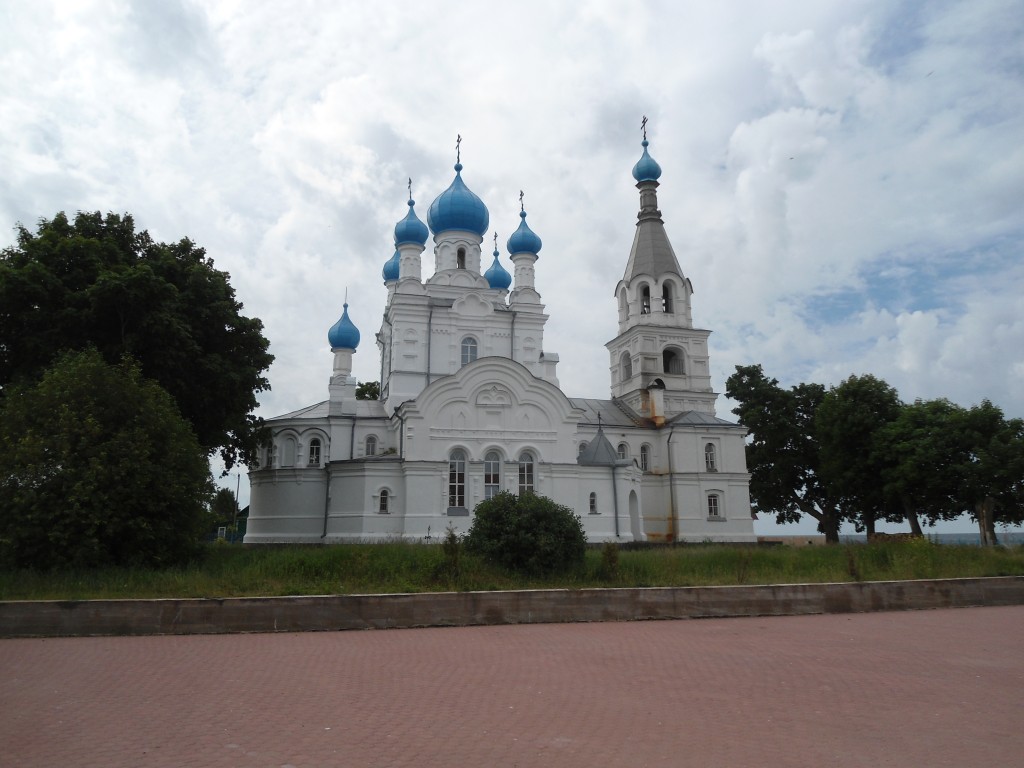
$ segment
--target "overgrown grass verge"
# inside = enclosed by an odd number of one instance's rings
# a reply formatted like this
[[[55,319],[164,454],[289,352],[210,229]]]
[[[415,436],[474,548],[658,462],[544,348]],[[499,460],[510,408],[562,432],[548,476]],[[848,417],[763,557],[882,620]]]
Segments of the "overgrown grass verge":
[[[452,568],[451,551],[437,545],[396,542],[392,543],[272,547],[209,546],[203,560],[185,567],[162,570],[126,569],[42,573],[26,570],[0,571],[0,600],[224,597],[527,589],[548,588],[707,586],[715,585],[805,583],[1024,575],[1024,547],[987,549],[978,547],[940,545],[922,541],[804,548],[688,545],[617,550],[613,556],[607,547],[588,550],[585,564],[572,573],[550,578],[527,578],[499,568],[459,549],[457,566]]]

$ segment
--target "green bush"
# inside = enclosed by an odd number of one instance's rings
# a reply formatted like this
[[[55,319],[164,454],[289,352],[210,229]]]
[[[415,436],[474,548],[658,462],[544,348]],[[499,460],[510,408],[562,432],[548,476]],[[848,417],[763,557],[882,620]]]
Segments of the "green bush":
[[[118,366],[107,365],[93,349],[62,355],[37,384],[7,387],[0,403],[0,453],[5,459],[0,475],[0,561],[19,568],[56,569],[126,566],[159,567],[187,562],[201,552],[197,543],[209,524],[207,505],[212,491],[207,458],[187,421],[182,418],[172,397],[154,382],[143,378],[136,364],[127,361]]]
[[[581,520],[573,511],[545,497],[533,494],[514,495],[503,492],[477,506],[474,519],[465,541],[467,550],[508,569],[527,574],[545,574],[568,571],[583,564],[585,556],[586,540]]]

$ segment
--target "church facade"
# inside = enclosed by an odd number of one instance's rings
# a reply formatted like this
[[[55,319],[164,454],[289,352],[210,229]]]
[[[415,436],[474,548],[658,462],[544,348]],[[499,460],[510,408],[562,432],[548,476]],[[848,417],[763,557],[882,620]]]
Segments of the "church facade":
[[[488,209],[463,181],[458,161],[452,184],[433,201],[423,224],[410,197],[407,214],[395,227],[395,254],[382,268],[388,303],[376,340],[380,356],[380,399],[357,400],[351,361],[362,337],[348,316],[348,307],[327,334],[334,360],[326,401],[266,421],[272,438],[249,473],[251,493],[246,543],[357,541],[396,538],[439,539],[450,526],[463,535],[471,525],[475,505],[501,491],[542,494],[576,511],[590,541],[754,541],[742,427],[717,418],[710,378],[707,331],[692,326],[692,283],[683,275],[656,203],[661,169],[650,155],[646,138],[633,175],[640,197],[635,236],[623,276],[613,288],[619,334],[609,342],[610,399],[575,398],[562,393],[557,376],[558,357],[544,348],[545,309],[534,283],[542,242],[526,222],[526,211],[507,245],[512,274],[503,267],[496,242],[489,266],[482,249],[489,222]],[[424,252],[432,235],[433,269],[424,278]]]

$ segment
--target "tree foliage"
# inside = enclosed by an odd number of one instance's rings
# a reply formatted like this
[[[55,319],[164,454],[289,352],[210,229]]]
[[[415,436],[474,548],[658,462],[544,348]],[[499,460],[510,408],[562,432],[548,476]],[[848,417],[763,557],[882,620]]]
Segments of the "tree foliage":
[[[903,404],[894,388],[871,375],[853,376],[826,391],[818,384],[800,384],[787,390],[765,375],[760,365],[738,367],[727,383],[727,395],[739,403],[733,411],[750,432],[747,454],[752,502],[756,510],[773,514],[780,523],[797,521],[805,514],[817,520],[828,541],[837,541],[840,523],[848,520],[871,534],[876,520],[907,521],[913,533],[922,534],[922,524],[954,519],[967,512],[977,520],[983,544],[996,543],[995,524],[1014,524],[1024,520],[1024,420],[1004,418],[1001,410],[987,401],[969,410],[943,399]]]
[[[227,488],[218,488],[210,500],[211,527],[230,526],[236,523],[238,509],[237,501],[234,492]]]
[[[825,394],[815,413],[813,426],[820,453],[820,472],[822,481],[841,502],[842,506],[852,512],[857,529],[874,534],[876,519],[899,520],[902,516],[893,506],[892,500],[886,497],[880,478],[886,463],[885,454],[875,451],[878,432],[899,417],[903,405],[896,390],[880,379],[869,374],[860,377],[851,376]]]
[[[581,520],[572,510],[545,497],[530,493],[517,496],[507,492],[502,492],[478,505],[474,512],[474,519],[465,542],[467,550],[509,569],[529,574],[547,574],[569,570],[584,563],[586,539]]]
[[[921,535],[921,519],[931,525],[940,520],[949,520],[959,516],[965,508],[959,494],[958,468],[964,457],[965,441],[959,430],[963,409],[945,399],[925,401],[919,400],[902,408],[899,416],[878,433],[875,448],[876,460],[882,467],[883,492],[900,505],[913,534]]]
[[[40,568],[90,567],[108,565],[162,565],[180,562],[190,557],[209,520],[207,505],[211,489],[208,463],[189,425],[180,415],[172,398],[157,384],[143,378],[136,364],[127,362],[110,367],[96,350],[64,354],[35,384],[10,386],[0,406],[0,454],[5,458],[0,473],[0,550],[5,560],[17,566]]]
[[[824,387],[817,384],[800,384],[787,390],[780,387],[777,379],[768,379],[760,365],[737,366],[736,371],[727,381],[727,395],[739,404],[733,412],[750,432],[747,453],[751,499],[756,511],[775,515],[779,523],[796,522],[805,514],[815,519],[829,542],[837,542],[841,523],[846,516],[837,495],[822,480],[820,470],[820,449],[813,426],[816,412],[825,395]]]
[[[262,374],[272,362],[260,320],[243,316],[227,273],[216,270],[204,251],[186,238],[171,244],[154,242],[146,231],[137,232],[131,215],[78,213],[72,223],[63,213],[41,221],[35,234],[19,226],[17,245],[0,253],[0,393],[13,383],[35,381],[63,350],[97,349],[108,363],[117,364],[126,354],[140,363],[142,375],[156,381],[173,396],[182,415],[190,422],[204,452],[210,454],[219,448],[227,466],[254,458],[259,441],[259,422],[254,416],[256,393],[270,386]]]
[[[380,400],[380,384],[376,381],[364,382],[359,384],[356,389],[356,400]]]

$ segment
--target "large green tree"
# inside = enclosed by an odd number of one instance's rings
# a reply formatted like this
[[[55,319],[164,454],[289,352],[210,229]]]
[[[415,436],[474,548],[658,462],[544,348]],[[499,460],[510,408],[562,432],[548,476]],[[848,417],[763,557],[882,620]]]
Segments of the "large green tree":
[[[19,225],[17,245],[0,252],[0,396],[12,383],[36,380],[62,350],[97,349],[108,363],[117,363],[127,354],[139,363],[143,375],[156,381],[173,396],[182,415],[191,423],[204,453],[220,450],[226,466],[253,459],[259,442],[259,422],[254,415],[257,392],[270,388],[263,374],[272,362],[260,320],[243,316],[227,273],[216,270],[204,251],[186,238],[172,244],[154,242],[146,231],[136,231],[131,215],[78,213],[72,223],[64,213],[40,221],[35,233]]]
[[[842,505],[853,513],[857,530],[866,530],[869,536],[874,534],[876,519],[901,520],[902,515],[886,496],[879,480],[883,469],[881,456],[873,450],[878,432],[898,417],[903,405],[896,390],[883,381],[867,373],[863,376],[851,376],[826,392],[815,412],[813,427],[819,447],[820,472],[823,483],[841,500]]]
[[[963,442],[957,469],[960,497],[978,524],[982,544],[991,546],[997,543],[995,524],[1018,524],[1024,521],[1024,419],[1006,419],[1000,409],[986,399],[981,404],[961,412],[957,431]]]
[[[922,535],[921,519],[931,525],[940,520],[949,520],[960,516],[967,508],[961,494],[961,469],[965,455],[965,442],[961,431],[965,410],[945,399],[926,401],[918,400],[903,407],[896,419],[882,427],[876,434],[873,461],[882,469],[881,478],[885,495],[899,505],[914,534]]]
[[[36,384],[10,386],[0,405],[0,454],[5,458],[0,469],[0,559],[17,566],[39,568],[91,567],[109,565],[163,565],[181,562],[194,554],[198,540],[209,523],[208,502],[212,489],[208,463],[188,423],[181,417],[172,397],[156,383],[143,377],[135,363],[107,364],[96,350],[63,354]]]
[[[727,381],[726,394],[739,404],[733,411],[750,433],[747,452],[751,499],[755,510],[774,515],[779,523],[797,522],[805,515],[813,517],[829,543],[838,543],[841,523],[848,515],[842,506],[840,497],[822,481],[820,469],[820,451],[813,426],[815,414],[825,395],[824,387],[817,384],[800,384],[784,390],[776,379],[767,377],[760,365],[737,366],[735,373]]]

